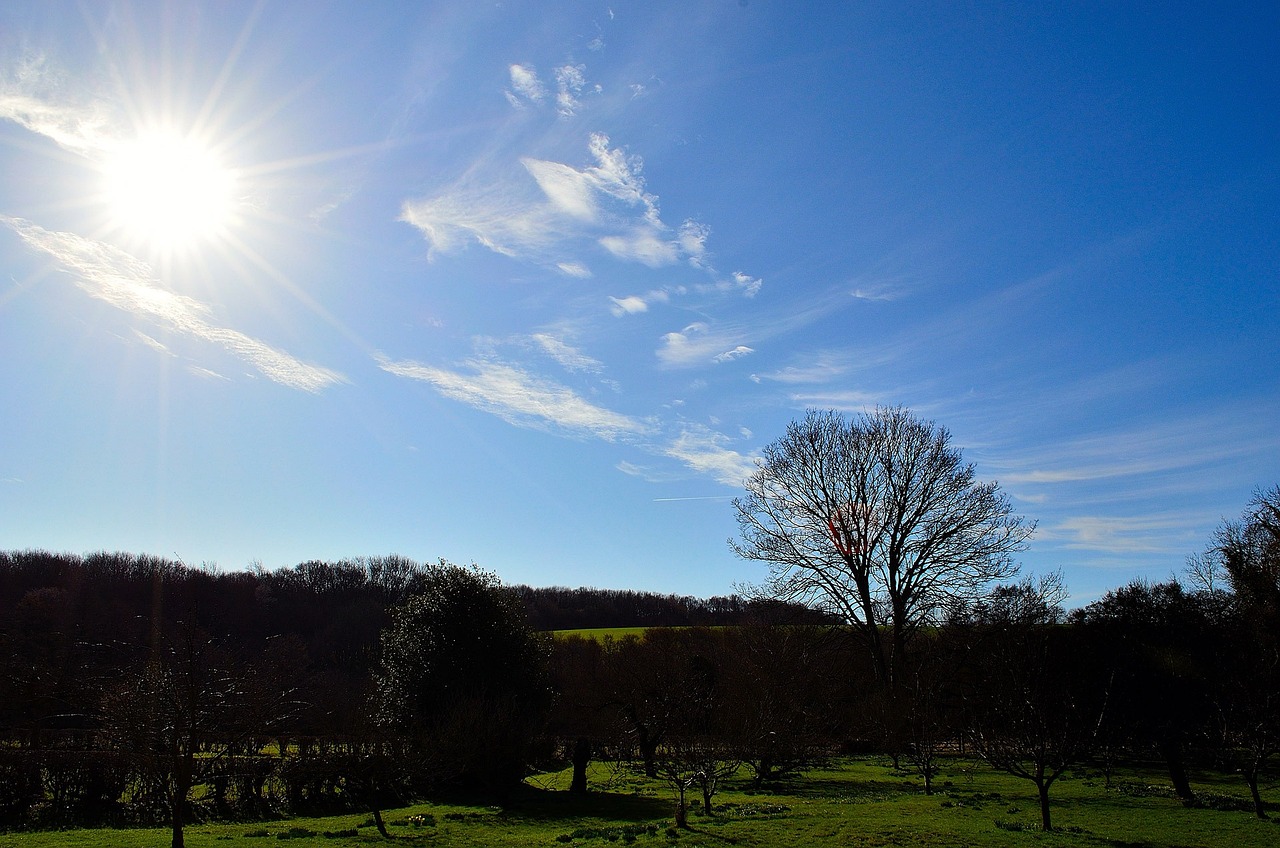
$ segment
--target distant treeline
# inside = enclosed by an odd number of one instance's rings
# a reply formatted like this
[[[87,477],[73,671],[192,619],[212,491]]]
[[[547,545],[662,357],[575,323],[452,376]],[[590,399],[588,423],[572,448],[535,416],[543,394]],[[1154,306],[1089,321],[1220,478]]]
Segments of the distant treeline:
[[[591,628],[685,626],[718,626],[735,625],[761,619],[777,622],[815,624],[828,622],[828,617],[816,611],[799,605],[770,600],[746,599],[737,595],[704,598],[624,590],[555,587],[538,588],[520,585],[513,588],[524,604],[532,627],[537,630],[565,630]]]
[[[390,621],[390,609],[410,597],[435,566],[399,556],[364,557],[334,562],[311,561],[275,570],[228,571],[191,567],[170,559],[119,552],[82,555],[32,550],[0,552],[0,665],[8,697],[0,697],[0,727],[76,724],[76,716],[94,714],[102,679],[113,679],[118,669],[146,659],[157,635],[180,622],[252,656],[272,655],[325,678],[326,703],[316,705],[309,732],[342,729],[353,711],[361,712],[369,675],[377,658],[380,634]],[[730,625],[760,619],[792,623],[821,621],[823,616],[799,606],[730,596],[706,599],[623,590],[515,587],[511,590],[521,599],[534,630],[612,627]]]
[[[169,613],[194,615],[199,623],[255,641],[279,633],[296,633],[325,656],[358,653],[374,641],[386,621],[385,608],[403,601],[431,567],[397,555],[353,558],[336,562],[311,561],[272,571],[257,566],[242,572],[189,566],[173,560],[146,555],[101,552],[85,555],[29,550],[0,553],[0,628],[9,622],[23,601],[39,607],[39,597],[55,605],[66,604],[88,628],[122,616],[134,617],[152,612],[156,581],[165,584]],[[514,585],[509,588],[521,599],[534,630],[559,630],[614,627],[725,626],[762,618],[790,623],[824,623],[829,617],[801,605],[731,595],[706,598],[631,590]]]

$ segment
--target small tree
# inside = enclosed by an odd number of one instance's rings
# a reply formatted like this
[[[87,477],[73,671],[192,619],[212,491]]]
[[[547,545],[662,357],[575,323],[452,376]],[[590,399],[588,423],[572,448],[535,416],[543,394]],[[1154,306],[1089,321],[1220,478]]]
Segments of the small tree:
[[[1255,815],[1263,819],[1268,818],[1259,788],[1259,782],[1273,756],[1280,752],[1280,662],[1274,654],[1259,650],[1257,644],[1249,644],[1223,659],[1215,693],[1216,717],[1214,740],[1222,761],[1240,774],[1249,788]],[[1249,638],[1250,634],[1238,634],[1237,638]]]
[[[954,691],[956,684],[953,662],[956,658],[951,655],[943,635],[929,640],[913,664],[909,675],[896,690],[898,697],[894,699],[906,736],[902,757],[923,780],[926,795],[933,794],[933,780],[941,770],[940,759],[945,749],[961,733],[955,716]]]
[[[445,785],[483,790],[504,799],[526,774],[529,746],[541,728],[550,701],[545,644],[529,627],[519,600],[490,573],[441,563],[417,586],[417,592],[392,613],[392,625],[383,633],[381,669],[376,680],[382,723],[407,735],[412,745],[417,786],[422,789]]]
[[[840,700],[839,675],[833,675],[829,669],[842,666],[847,657],[835,651],[841,641],[826,627],[756,622],[719,633],[727,653],[722,664],[721,684],[730,707],[721,711],[719,725],[730,738],[743,763],[753,772],[757,786],[793,774],[817,761],[837,736],[834,704]]]
[[[1190,742],[1203,737],[1212,720],[1213,668],[1221,663],[1216,654],[1222,639],[1222,622],[1210,617],[1198,593],[1187,593],[1176,580],[1156,584],[1134,580],[1073,614],[1073,621],[1094,644],[1092,655],[1114,678],[1107,733],[1113,742],[1122,741],[1139,748],[1154,750],[1165,762],[1174,791],[1185,802],[1194,798],[1186,765]]]
[[[172,848],[184,848],[188,799],[203,770],[207,769],[250,733],[270,729],[258,703],[247,697],[248,670],[236,663],[205,633],[180,623],[174,632],[158,640],[150,660],[105,695],[102,706],[105,732],[112,745],[132,756],[145,778],[162,788],[170,819]]]
[[[969,650],[975,682],[966,697],[968,733],[976,750],[994,767],[1031,782],[1036,786],[1043,830],[1052,830],[1049,796],[1051,786],[1066,769],[1087,755],[1102,717],[1106,688],[1093,678],[1097,675],[1069,629],[1055,626],[1000,626],[978,628]]]
[[[687,792],[695,788],[701,792],[704,814],[711,815],[713,798],[723,780],[734,775],[742,763],[723,742],[712,738],[689,735],[666,743],[658,759],[657,771],[672,787],[676,795],[675,825],[686,828],[688,812]]]
[[[1017,572],[1010,555],[1023,549],[1035,526],[1018,517],[996,483],[980,483],[972,464],[964,464],[946,429],[916,417],[903,408],[881,408],[850,421],[835,411],[810,410],[802,420],[790,423],[785,436],[765,448],[759,468],[746,482],[746,496],[734,501],[742,540],[731,544],[739,556],[772,564],[767,590],[773,597],[815,605],[838,615],[855,629],[870,649],[879,678],[892,683],[898,662],[909,640],[951,603],[981,594],[988,585]]]

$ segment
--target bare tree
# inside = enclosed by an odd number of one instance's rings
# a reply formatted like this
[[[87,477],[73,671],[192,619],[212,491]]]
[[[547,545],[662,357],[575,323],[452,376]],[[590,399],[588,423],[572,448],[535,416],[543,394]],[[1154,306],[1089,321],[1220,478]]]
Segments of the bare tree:
[[[972,745],[992,766],[1036,785],[1043,831],[1052,830],[1049,798],[1050,788],[1067,768],[1087,757],[1104,716],[1108,690],[1107,678],[1092,667],[1080,641],[1080,634],[1068,628],[1014,622],[979,626],[973,631],[969,648],[974,683],[966,700],[967,722]]]
[[[160,790],[169,813],[172,848],[183,848],[191,793],[215,763],[227,755],[236,742],[255,730],[269,729],[246,694],[249,674],[216,645],[206,633],[180,622],[172,634],[158,638],[151,657],[137,673],[124,675],[122,681],[103,696],[104,730],[114,746],[135,758],[146,779]]]
[[[746,495],[734,501],[742,540],[730,543],[739,556],[773,565],[766,589],[773,596],[833,611],[855,628],[870,649],[880,679],[893,682],[896,663],[912,635],[936,618],[942,608],[978,595],[992,582],[1007,579],[1018,571],[1011,554],[1023,549],[1035,526],[1016,514],[996,483],[979,483],[972,464],[964,464],[946,429],[895,406],[849,420],[836,411],[809,410],[802,420],[791,422],[784,437],[765,448],[760,468],[746,481]]]
[[[736,774],[741,763],[732,750],[714,739],[703,736],[683,736],[665,743],[660,753],[656,771],[673,789],[676,799],[675,826],[683,828],[688,826],[688,792],[695,788],[702,793],[704,815],[712,815],[712,801],[722,781]]]

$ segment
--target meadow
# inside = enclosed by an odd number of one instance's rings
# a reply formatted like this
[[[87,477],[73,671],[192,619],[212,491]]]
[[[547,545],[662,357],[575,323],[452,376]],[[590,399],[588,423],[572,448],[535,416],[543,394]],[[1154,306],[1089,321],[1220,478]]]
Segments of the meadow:
[[[744,773],[717,795],[710,816],[696,807],[686,829],[673,828],[673,792],[667,784],[602,764],[592,766],[590,791],[585,797],[568,794],[569,772],[544,773],[529,778],[517,801],[506,809],[456,802],[423,803],[383,812],[395,844],[489,848],[630,845],[641,846],[815,848],[822,846],[1116,846],[1122,848],[1271,848],[1280,843],[1280,819],[1259,819],[1251,813],[1245,784],[1235,776],[1201,772],[1193,783],[1200,803],[1186,807],[1174,797],[1166,776],[1153,769],[1118,769],[1109,783],[1102,774],[1086,767],[1067,772],[1053,787],[1054,832],[1041,832],[1033,787],[967,757],[946,760],[934,795],[925,795],[918,782],[881,757],[843,759],[767,790],[754,789]],[[296,817],[262,822],[191,824],[185,842],[191,848],[237,845],[250,848],[286,843],[297,848],[386,844],[366,812],[319,818]],[[81,829],[0,834],[0,845],[21,848],[148,848],[169,844],[168,829]],[[1280,805],[1280,786],[1271,782],[1264,795],[1272,810]]]

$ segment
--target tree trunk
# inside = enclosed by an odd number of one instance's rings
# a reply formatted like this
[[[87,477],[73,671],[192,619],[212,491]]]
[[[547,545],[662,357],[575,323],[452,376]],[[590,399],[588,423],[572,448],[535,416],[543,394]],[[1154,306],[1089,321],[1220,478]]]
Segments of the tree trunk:
[[[688,828],[688,815],[685,791],[684,786],[679,786],[677,790],[678,795],[675,813],[675,825],[679,828]]]
[[[1242,769],[1243,774],[1250,790],[1256,816],[1261,819],[1269,818],[1265,811],[1263,801],[1260,795],[1258,784],[1258,770],[1255,768]]]
[[[657,778],[656,757],[657,741],[651,738],[645,725],[637,724],[637,739],[643,763],[646,777]]]
[[[1048,832],[1052,830],[1049,801],[1049,784],[1043,780],[1036,780],[1038,791],[1043,831]]]
[[[227,800],[227,793],[229,778],[225,772],[216,775],[213,780],[213,792],[216,811],[219,818],[226,819],[231,818],[232,812]]]
[[[184,827],[181,809],[181,804],[175,804],[171,812],[171,829],[172,833],[171,842],[171,848],[185,848],[184,833]]]
[[[175,757],[170,800],[171,826],[171,848],[185,848],[184,819],[185,807],[193,780],[194,764],[194,753],[184,753]]]
[[[589,738],[581,737],[576,741],[572,756],[573,774],[570,792],[576,794],[585,794],[587,790],[587,768],[592,755],[592,748]]]
[[[372,813],[376,828],[381,836],[390,840],[391,836],[387,830],[387,829],[380,810],[375,808]]]
[[[1172,784],[1177,796],[1184,801],[1194,799],[1183,759],[1181,741],[1174,734],[1166,734],[1160,740],[1159,749],[1166,762]]]

